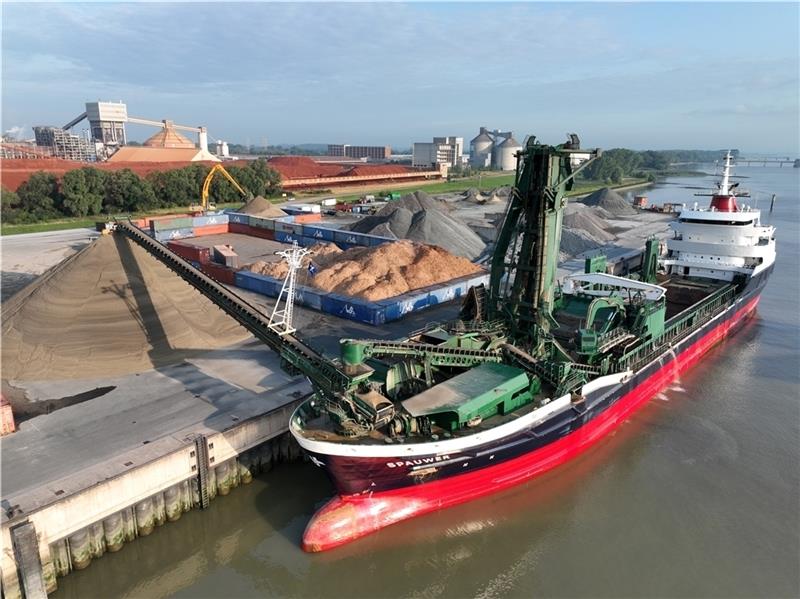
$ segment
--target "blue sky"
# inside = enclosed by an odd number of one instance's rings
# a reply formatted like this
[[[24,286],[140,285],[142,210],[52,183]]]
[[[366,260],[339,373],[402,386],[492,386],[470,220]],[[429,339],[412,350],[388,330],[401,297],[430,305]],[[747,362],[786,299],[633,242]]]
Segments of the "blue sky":
[[[643,149],[737,147],[753,152],[800,152],[800,5],[796,3],[698,3],[363,4],[4,4],[2,11],[2,130],[41,124],[62,125],[82,111],[84,102],[97,99],[124,100],[131,115],[208,127],[211,137],[242,143],[320,143],[389,144],[401,149],[438,135],[475,136],[480,125],[515,131],[520,139],[530,132],[547,141],[560,142],[567,131],[577,131],[586,145]],[[153,130],[131,127],[132,138],[145,139]]]

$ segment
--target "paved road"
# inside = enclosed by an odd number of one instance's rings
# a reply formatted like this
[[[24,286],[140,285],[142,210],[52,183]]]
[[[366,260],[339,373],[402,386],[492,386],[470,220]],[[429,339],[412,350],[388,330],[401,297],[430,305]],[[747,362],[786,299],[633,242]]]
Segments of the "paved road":
[[[59,231],[25,234],[0,237],[2,275],[0,300],[4,301],[36,278],[45,271],[86,245],[91,240],[98,236],[98,232],[88,228],[80,228]]]

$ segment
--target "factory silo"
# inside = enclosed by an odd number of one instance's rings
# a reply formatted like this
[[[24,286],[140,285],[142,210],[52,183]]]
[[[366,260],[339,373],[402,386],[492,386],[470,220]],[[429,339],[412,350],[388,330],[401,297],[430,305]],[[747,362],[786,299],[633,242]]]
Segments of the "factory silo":
[[[504,141],[494,146],[492,164],[495,169],[506,171],[516,170],[516,153],[523,148],[513,137],[513,135],[509,135]]]
[[[488,133],[486,127],[481,127],[478,135],[470,141],[470,163],[473,167],[480,168],[485,168],[490,166],[494,144],[494,140]]]

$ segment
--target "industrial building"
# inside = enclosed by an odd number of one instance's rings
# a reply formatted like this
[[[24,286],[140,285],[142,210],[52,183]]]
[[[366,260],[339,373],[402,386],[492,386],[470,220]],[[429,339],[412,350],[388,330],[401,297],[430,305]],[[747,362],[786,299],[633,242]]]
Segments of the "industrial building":
[[[391,159],[392,151],[390,146],[356,146],[345,144],[328,144],[327,149],[328,156],[355,158],[356,159],[366,158],[370,160],[386,160]]]
[[[513,131],[504,132],[497,130],[490,131],[485,127],[481,127],[478,135],[470,141],[470,165],[476,168],[489,168],[506,171],[515,170],[516,166],[516,153],[522,149],[521,145],[513,136]]]
[[[463,158],[463,138],[459,137],[449,137],[434,137],[432,142],[415,142],[413,145],[412,166],[429,167],[434,167],[444,165],[448,167],[460,166]]]
[[[49,154],[55,157],[77,161],[95,161],[97,156],[96,144],[78,135],[73,134],[61,128],[48,126],[34,126],[33,130],[37,146],[44,149]]]
[[[197,148],[192,141],[179,133],[172,121],[164,120],[162,129],[156,133],[143,143],[141,147],[133,146],[126,146],[119,149],[109,158],[109,162],[182,162],[205,161],[219,161],[218,157],[210,153],[207,148]]]
[[[150,162],[175,161],[220,160],[208,151],[208,134],[205,126],[194,127],[176,124],[168,119],[159,121],[129,116],[125,102],[86,102],[84,111],[62,127],[41,126],[35,127],[36,145],[54,157],[79,161],[107,160],[113,157],[114,161],[143,161]],[[127,147],[126,123],[157,127],[161,130],[145,142],[142,147]],[[87,138],[68,132],[84,120],[88,121],[89,127]],[[194,132],[198,135],[196,144],[180,134],[177,130]],[[218,142],[220,153],[224,142]]]

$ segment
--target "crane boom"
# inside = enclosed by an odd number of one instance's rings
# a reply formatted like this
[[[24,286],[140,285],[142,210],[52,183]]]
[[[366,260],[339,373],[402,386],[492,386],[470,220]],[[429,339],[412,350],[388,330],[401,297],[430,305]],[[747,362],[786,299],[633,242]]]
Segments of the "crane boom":
[[[210,186],[213,178],[216,173],[221,173],[227,180],[233,184],[236,189],[240,192],[245,200],[250,198],[251,194],[245,190],[221,164],[215,164],[210,170],[204,181],[201,196],[201,208],[205,213],[209,208],[209,196]]]

